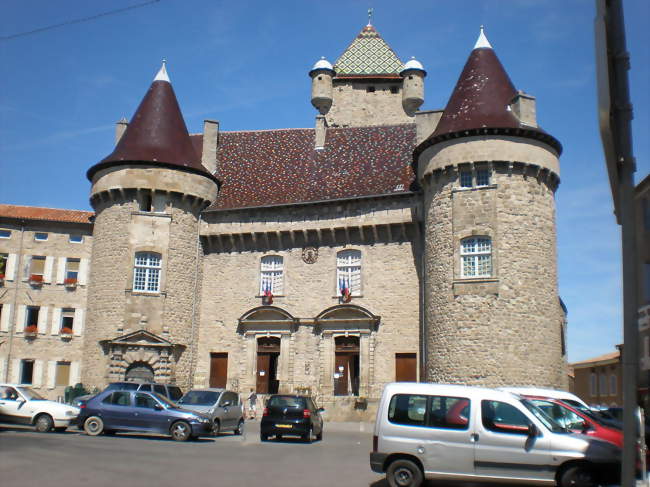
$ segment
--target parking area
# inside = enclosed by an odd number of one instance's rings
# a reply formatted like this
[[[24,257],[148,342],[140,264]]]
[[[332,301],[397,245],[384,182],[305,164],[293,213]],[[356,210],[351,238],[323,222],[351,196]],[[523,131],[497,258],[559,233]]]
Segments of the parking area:
[[[363,423],[326,423],[323,441],[306,444],[292,438],[264,443],[259,441],[259,422],[248,421],[243,437],[229,434],[179,444],[166,437],[137,434],[91,437],[74,430],[63,433],[40,434],[25,428],[0,424],[0,468],[3,485],[46,485],[50,487],[156,486],[160,487],[186,485],[196,487],[208,486],[213,487],[231,485],[256,487],[262,485],[270,487],[318,487],[347,486],[389,487],[383,477],[369,470],[368,455],[372,440],[371,425]]]

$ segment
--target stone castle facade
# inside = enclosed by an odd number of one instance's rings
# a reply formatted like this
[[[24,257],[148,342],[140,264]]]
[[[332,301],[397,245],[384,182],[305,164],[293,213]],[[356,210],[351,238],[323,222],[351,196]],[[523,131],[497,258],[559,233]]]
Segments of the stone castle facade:
[[[399,379],[487,385],[532,385],[566,388],[565,313],[558,298],[554,195],[559,183],[560,144],[537,125],[534,98],[516,90],[482,31],[445,109],[423,112],[425,69],[414,59],[403,64],[374,28],[368,24],[333,65],[321,58],[310,72],[313,104],[318,111],[314,129],[223,132],[216,121],[205,121],[203,134],[188,134],[164,65],[130,121],[118,122],[115,151],[88,170],[94,213],[0,205],[0,305],[0,380],[31,383],[49,396],[59,396],[67,383],[101,387],[110,381],[137,378],[176,383],[184,388],[229,387],[242,393],[309,392],[328,409],[331,419],[369,418],[385,384]]]

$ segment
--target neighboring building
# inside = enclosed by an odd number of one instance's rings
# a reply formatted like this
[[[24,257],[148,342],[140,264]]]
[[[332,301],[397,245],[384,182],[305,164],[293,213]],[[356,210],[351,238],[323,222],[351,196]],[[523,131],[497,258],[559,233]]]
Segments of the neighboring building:
[[[639,364],[640,368],[639,379],[639,394],[640,404],[644,407],[647,417],[650,412],[650,395],[649,391],[650,383],[650,176],[646,176],[644,180],[636,186],[635,196],[636,206],[636,230],[638,266],[638,292],[637,296],[639,311]]]
[[[414,58],[404,65],[371,25],[366,25],[333,66],[323,58],[310,71],[313,105],[319,110],[314,128],[223,132],[217,122],[205,121],[203,134],[189,135],[164,65],[131,120],[118,122],[116,150],[88,170],[95,215],[84,334],[81,382],[90,387],[134,377],[176,382],[183,387],[227,386],[244,393],[253,388],[261,394],[308,390],[337,418],[369,417],[385,383],[397,380],[421,380],[493,386],[532,385],[567,388],[565,312],[558,299],[554,193],[559,183],[560,143],[536,124],[535,98],[516,90],[482,31],[444,111],[416,111],[424,100],[424,68]],[[0,346],[11,377],[20,361],[36,355],[29,349],[9,348]],[[10,333],[20,327],[12,316],[3,333],[17,343],[21,338]],[[32,292],[39,300],[52,284]]]
[[[570,364],[574,372],[573,387],[571,391],[577,395],[591,406],[622,407],[622,372],[620,344],[617,351],[582,361]]]

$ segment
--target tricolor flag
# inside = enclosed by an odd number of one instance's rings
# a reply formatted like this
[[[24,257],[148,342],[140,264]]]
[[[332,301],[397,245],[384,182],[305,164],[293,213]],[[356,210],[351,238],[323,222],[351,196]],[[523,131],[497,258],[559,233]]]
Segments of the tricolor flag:
[[[271,286],[270,282],[266,281],[263,286],[263,300],[264,304],[268,305],[272,304],[273,300],[273,295],[271,290]]]
[[[351,298],[351,294],[349,286],[345,278],[341,278],[340,280],[339,278],[339,287],[342,300],[344,303],[350,302]]]

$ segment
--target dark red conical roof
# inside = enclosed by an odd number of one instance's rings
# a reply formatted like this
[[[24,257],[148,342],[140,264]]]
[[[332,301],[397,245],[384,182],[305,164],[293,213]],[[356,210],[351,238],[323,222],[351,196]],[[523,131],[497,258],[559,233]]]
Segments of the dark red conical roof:
[[[559,142],[540,128],[522,124],[510,109],[510,105],[518,93],[497,56],[481,32],[477,46],[472,50],[439,122],[434,132],[418,146],[416,151],[420,152],[426,148],[442,140],[465,135],[476,135],[486,133],[487,128],[491,134],[496,133],[525,136],[544,140],[561,153],[561,146]]]
[[[112,153],[97,164],[89,169],[87,175],[89,179],[100,169],[125,163],[134,164],[159,164],[163,166],[182,169],[191,172],[199,173],[216,181],[215,177],[206,170],[193,146],[173,89],[163,65],[137,109],[125,131]]]

